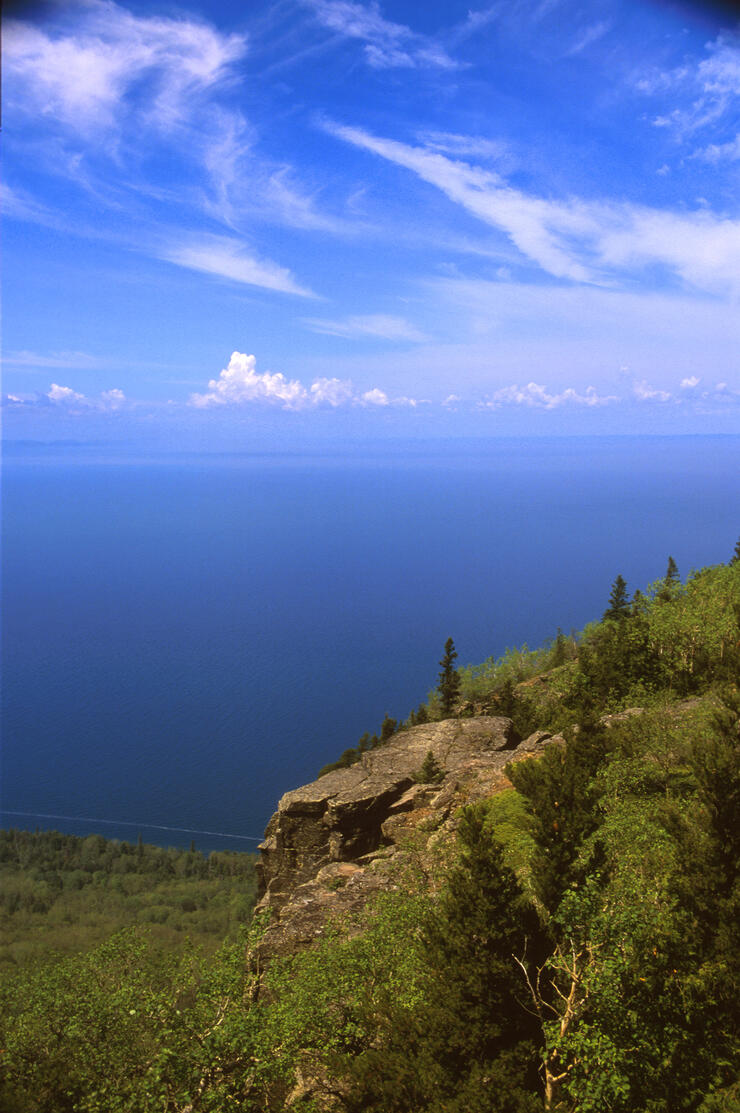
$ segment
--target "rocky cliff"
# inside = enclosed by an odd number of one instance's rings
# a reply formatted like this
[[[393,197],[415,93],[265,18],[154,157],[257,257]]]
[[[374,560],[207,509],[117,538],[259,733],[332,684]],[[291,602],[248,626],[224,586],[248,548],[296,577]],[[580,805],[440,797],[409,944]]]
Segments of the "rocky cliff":
[[[508,718],[483,716],[420,725],[399,733],[383,747],[366,752],[357,764],[328,773],[314,782],[285,794],[268,826],[258,868],[261,898],[259,907],[272,912],[261,950],[263,958],[294,952],[316,940],[331,919],[349,923],[373,893],[394,885],[403,856],[422,853],[436,844],[455,827],[455,811],[462,805],[491,795],[510,784],[502,771],[508,762],[528,757],[555,739],[541,731],[524,740],[518,739]],[[443,774],[440,784],[419,784],[417,776],[430,750]]]

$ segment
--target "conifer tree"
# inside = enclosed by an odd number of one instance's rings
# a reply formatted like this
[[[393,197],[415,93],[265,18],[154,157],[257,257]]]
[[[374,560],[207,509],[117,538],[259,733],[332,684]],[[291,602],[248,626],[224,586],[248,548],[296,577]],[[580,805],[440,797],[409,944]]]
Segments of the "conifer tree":
[[[458,697],[460,688],[460,677],[454,663],[458,655],[454,647],[454,640],[450,636],[445,643],[444,650],[444,656],[440,662],[441,670],[439,674],[439,682],[437,690],[440,697],[443,716],[448,718],[452,715],[455,703]]]
[[[397,730],[398,724],[396,720],[392,718],[386,712],[381,727],[380,741],[381,745],[387,743]]]
[[[415,777],[417,782],[423,784],[432,784],[441,782],[444,778],[444,771],[437,761],[431,749],[427,753],[421,767]]]
[[[553,647],[551,664],[553,668],[558,667],[564,664],[566,660],[566,647],[567,641],[560,627],[558,627],[556,638]]]
[[[462,854],[440,897],[437,910],[423,932],[430,980],[425,995],[413,1012],[389,1006],[388,1025],[373,1045],[355,1057],[350,1069],[351,1089],[344,1107],[352,1113],[536,1113],[542,1110],[538,1064],[539,1023],[527,1007],[526,990],[514,957],[526,953],[536,961],[543,945],[542,932],[533,906],[524,900],[514,873],[504,865],[501,848],[486,825],[483,811],[469,807],[462,813],[459,830]]]
[[[609,608],[604,612],[603,619],[612,619],[619,620],[625,617],[629,614],[629,599],[626,587],[626,582],[620,573],[616,578],[612,587],[609,599]]]
[[[740,537],[735,546],[734,553],[730,561],[730,564],[735,564],[740,562]]]
[[[673,590],[680,581],[677,565],[673,557],[669,556],[666,572],[662,582],[663,586],[659,592],[657,598],[663,602],[669,602],[673,597]]]

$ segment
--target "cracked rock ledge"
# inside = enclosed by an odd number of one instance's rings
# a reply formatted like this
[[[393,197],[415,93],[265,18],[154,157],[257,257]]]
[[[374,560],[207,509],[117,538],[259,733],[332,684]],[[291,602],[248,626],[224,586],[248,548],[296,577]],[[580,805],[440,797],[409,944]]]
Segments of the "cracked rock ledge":
[[[259,962],[297,952],[318,939],[331,920],[349,925],[373,894],[393,887],[412,835],[417,851],[431,848],[456,827],[455,812],[461,805],[481,800],[510,786],[503,769],[510,762],[530,757],[549,744],[562,742],[562,738],[539,730],[524,741],[517,736],[510,719],[495,715],[423,724],[401,732],[382,747],[366,752],[356,764],[329,772],[312,783],[284,794],[268,825],[257,869],[261,898],[257,908],[270,910],[269,924],[259,948]],[[429,750],[445,774],[440,784],[418,784],[415,778]]]

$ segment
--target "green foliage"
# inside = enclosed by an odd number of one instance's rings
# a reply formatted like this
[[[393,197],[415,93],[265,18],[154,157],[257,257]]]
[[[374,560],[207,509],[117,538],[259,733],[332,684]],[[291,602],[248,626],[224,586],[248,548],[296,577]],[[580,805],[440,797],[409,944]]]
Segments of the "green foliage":
[[[503,656],[498,659],[491,657],[478,665],[468,665],[459,670],[461,683],[460,695],[463,699],[477,702],[490,700],[505,683],[509,682],[513,685],[544,671],[550,664],[550,651],[546,649],[529,650],[526,644],[519,648],[507,649]],[[567,639],[562,639],[559,653],[563,652],[567,643]]]
[[[489,1113],[529,1113],[541,1108],[536,1053],[537,1028],[530,1013],[523,1004],[518,969],[514,959],[539,933],[537,918],[523,897],[513,873],[504,865],[500,847],[485,824],[485,809],[467,809],[462,813],[459,829],[461,855],[424,929],[425,993],[412,1012],[389,1004],[372,1044],[354,1056],[350,1069],[351,1092],[345,1106],[348,1110],[389,1113],[425,1109],[436,1113],[471,1110]]]
[[[534,701],[515,689],[511,679],[507,678],[496,692],[493,701],[493,709],[495,713],[511,718],[515,732],[522,738],[528,737],[536,728],[540,721],[538,709]]]
[[[612,587],[609,599],[609,606],[603,615],[603,619],[620,620],[630,614],[629,599],[626,587],[626,582],[620,573],[616,578]]]
[[[207,965],[195,950],[169,957],[152,947],[143,932],[133,929],[117,935],[87,955],[65,959],[15,977],[3,987],[0,1005],[4,1060],[1,1096],[5,1107],[20,1113],[150,1113],[195,1108],[213,1113],[227,1109],[263,1110],[260,1087],[264,1077],[256,1053],[259,1047],[256,1012],[249,1006],[254,986],[244,960],[247,938],[224,947]]]
[[[732,708],[710,711],[707,704],[680,715],[667,706],[613,725],[600,739],[582,728],[561,755],[526,763],[511,770],[535,822],[532,873],[549,926],[551,949],[545,964],[527,963],[531,1000],[541,1019],[548,1108],[572,1108],[581,1113],[671,1113],[723,1107],[738,1069],[737,1007],[740,906],[737,877],[740,776],[737,714]],[[574,757],[579,743],[589,742],[580,755],[591,778],[569,771],[568,749]],[[568,803],[569,825],[562,827],[556,804]]]
[[[433,752],[429,749],[421,766],[414,778],[418,783],[427,784],[440,783],[444,778],[444,771],[435,758]]]
[[[692,574],[684,586],[674,573],[650,586],[646,595],[636,592],[629,614],[624,613],[618,622],[606,620],[585,629],[578,652],[578,664],[564,701],[565,708],[581,713],[597,707],[608,710],[660,700],[665,695],[687,695],[706,691],[710,686],[733,680],[740,674],[740,563],[705,569]]]
[[[536,831],[536,821],[528,807],[525,797],[514,789],[509,789],[493,796],[488,803],[485,825],[501,847],[504,863],[515,875],[521,888],[530,898],[534,897],[532,870],[532,864],[537,852]]]
[[[534,886],[543,907],[554,914],[567,888],[582,879],[583,871],[578,854],[584,839],[594,830],[598,822],[596,807],[599,792],[594,784],[594,776],[608,754],[613,741],[604,727],[594,721],[583,721],[576,730],[570,732],[565,747],[549,746],[539,760],[517,763],[507,767],[507,773],[514,785],[524,798],[534,822],[533,833],[537,849],[532,864]]]
[[[380,743],[382,745],[389,741],[392,736],[396,733],[398,726],[398,722],[386,713],[381,726]]]
[[[294,1085],[298,1075],[312,1079],[311,1091],[297,1108],[310,1110],[313,1096],[326,1096],[329,1077],[345,1076],[353,1059],[375,1040],[380,1022],[392,1001],[394,1009],[411,1014],[422,1005],[425,973],[422,939],[419,928],[429,915],[430,899],[427,893],[416,890],[412,879],[407,877],[403,891],[385,893],[362,914],[360,933],[350,935],[338,929],[327,931],[315,948],[270,964],[265,976],[265,1004],[260,1010],[259,1026],[262,1055],[284,1087]]]
[[[155,937],[163,947],[181,947],[188,936],[212,950],[250,918],[256,894],[255,856],[228,852],[203,853],[107,840],[97,835],[80,838],[53,831],[33,833],[19,830],[0,831],[0,964],[11,967],[44,958],[50,950],[71,954],[93,946],[122,928],[137,923],[157,924]]]
[[[558,628],[556,637],[551,649],[551,658],[549,663],[550,667],[555,668],[559,667],[566,663],[569,657],[568,652],[568,642],[563,633],[561,628]]]

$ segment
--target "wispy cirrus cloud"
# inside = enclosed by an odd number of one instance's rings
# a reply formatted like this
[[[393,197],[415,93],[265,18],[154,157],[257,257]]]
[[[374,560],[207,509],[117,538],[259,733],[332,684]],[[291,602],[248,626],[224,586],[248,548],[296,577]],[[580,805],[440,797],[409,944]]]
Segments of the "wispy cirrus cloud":
[[[310,295],[283,266],[225,243],[193,244],[185,229],[201,224],[204,214],[232,231],[254,235],[256,222],[335,232],[343,229],[342,222],[319,212],[312,194],[303,190],[290,166],[256,154],[258,136],[232,95],[242,80],[241,67],[249,51],[245,35],[223,32],[202,19],[137,15],[111,0],[82,0],[54,7],[42,27],[23,20],[8,20],[4,38],[4,94],[18,119],[28,119],[41,160],[38,169],[73,183],[94,202],[94,219],[70,221],[21,190],[5,185],[6,215],[105,239],[129,240],[126,246],[185,266],[282,292]],[[172,249],[152,250],[164,227],[171,227]],[[115,213],[115,234],[101,216]],[[26,136],[18,129],[12,140],[22,146]]]
[[[327,29],[346,38],[358,40],[364,44],[365,59],[370,66],[377,69],[400,67],[407,68],[433,67],[443,69],[454,69],[458,65],[441,46],[425,36],[413,31],[407,26],[389,21],[383,17],[378,3],[373,0],[367,5],[349,0],[304,0],[318,21]]]
[[[694,152],[694,157],[704,158],[711,162],[737,158],[740,153],[740,135],[737,131],[737,107],[740,100],[740,34],[725,33],[706,45],[708,56],[693,64],[688,62],[668,71],[655,70],[641,75],[636,83],[638,90],[649,96],[670,94],[675,103],[669,111],[660,113],[652,119],[655,126],[670,130],[682,141],[711,129],[715,136],[712,141]]]
[[[217,379],[209,380],[207,392],[191,394],[188,405],[200,409],[258,403],[268,403],[285,410],[304,410],[323,406],[333,409],[352,405],[371,406],[407,405],[416,407],[418,400],[410,398],[392,398],[378,388],[363,392],[356,392],[351,381],[322,377],[316,378],[307,386],[298,379],[289,379],[280,372],[257,372],[255,355],[235,351]]]
[[[574,56],[581,53],[594,43],[598,41],[606,35],[611,29],[612,25],[610,21],[599,21],[590,24],[580,33],[573,44],[566,52],[566,56]]]
[[[402,317],[382,314],[351,316],[338,320],[331,320],[315,318],[303,318],[304,322],[312,331],[341,338],[352,339],[367,337],[382,340],[401,342],[422,343],[428,340],[428,336]]]
[[[226,237],[210,236],[168,245],[162,248],[159,254],[160,258],[179,266],[236,282],[296,296],[311,298],[316,296],[309,289],[299,286],[289,270],[267,260],[261,260],[248,253],[240,241]]]
[[[95,356],[89,353],[78,351],[61,351],[43,354],[28,350],[20,350],[3,353],[3,361],[5,365],[33,370],[39,370],[53,368],[94,369],[107,365],[108,361]]]
[[[11,103],[78,131],[115,130],[135,111],[139,124],[168,129],[192,116],[193,100],[220,83],[233,63],[245,54],[246,41],[242,35],[223,34],[202,21],[135,15],[110,0],[87,0],[86,4],[59,10],[53,30],[19,20],[7,20],[4,33],[4,52],[6,72],[6,95]],[[74,10],[74,23],[68,20]]]
[[[480,136],[468,136],[464,134],[425,130],[418,133],[418,139],[427,149],[436,150],[454,157],[471,158],[480,158],[499,162],[510,158],[510,148],[505,142]]]
[[[498,174],[427,149],[375,136],[359,128],[326,123],[325,128],[338,138],[409,170],[480,220],[502,231],[523,255],[549,275],[578,282],[608,284],[646,268],[658,266],[690,286],[717,293],[740,292],[740,220],[722,217],[703,209],[692,212],[673,212],[630,203],[579,199],[553,200],[528,194],[507,184]]]

